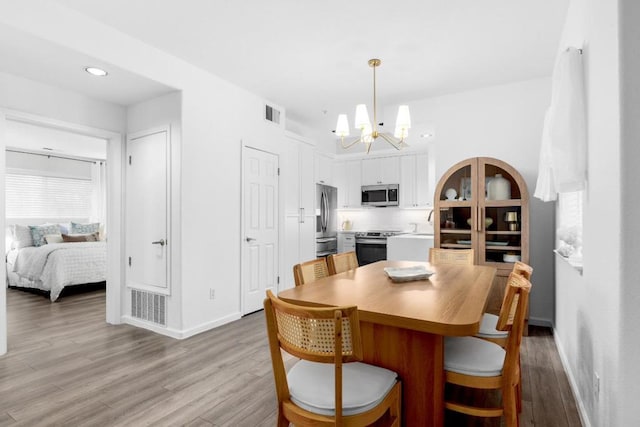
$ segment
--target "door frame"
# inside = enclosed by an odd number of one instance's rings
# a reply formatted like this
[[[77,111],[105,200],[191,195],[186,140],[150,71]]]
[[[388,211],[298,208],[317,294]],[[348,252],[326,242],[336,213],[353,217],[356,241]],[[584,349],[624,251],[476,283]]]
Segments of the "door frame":
[[[280,167],[281,155],[275,152],[241,142],[241,165],[240,169],[241,181],[241,207],[239,259],[240,259],[240,314],[243,316],[249,313],[245,313],[245,285],[246,281],[245,272],[245,261],[243,255],[244,249],[245,227],[245,162],[246,150],[250,149],[263,152],[277,157],[278,161],[278,170]],[[277,203],[276,204],[278,210],[276,216],[276,223],[278,227],[277,234],[278,250],[274,252],[277,254],[278,258],[276,265],[277,271],[277,278],[276,289],[280,289],[280,282],[281,274],[280,274],[282,251],[281,245],[282,241],[282,223],[281,214],[282,208],[281,204],[280,191],[281,184],[280,175],[278,172],[278,193],[276,196]]]
[[[6,146],[5,133],[6,121],[17,121],[43,127],[100,138],[107,140],[107,206],[106,219],[109,226],[109,237],[107,244],[106,319],[107,324],[122,324],[121,298],[124,278],[122,227],[124,223],[123,205],[123,189],[124,135],[120,133],[15,110],[0,108],[0,196],[4,200],[6,165],[5,152]],[[0,281],[0,355],[7,352],[6,290],[6,274],[2,274]],[[0,228],[5,230],[6,226],[5,214],[0,214]],[[4,256],[1,264],[6,272],[6,262]]]

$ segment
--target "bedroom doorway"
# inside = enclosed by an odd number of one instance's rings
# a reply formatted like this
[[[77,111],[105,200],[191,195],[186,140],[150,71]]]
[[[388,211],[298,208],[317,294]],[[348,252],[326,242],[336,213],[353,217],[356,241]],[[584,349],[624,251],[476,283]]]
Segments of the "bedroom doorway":
[[[106,146],[106,155],[101,168],[97,167],[91,172],[99,174],[91,182],[102,179],[105,190],[102,200],[93,200],[91,218],[102,217],[108,226],[109,239],[107,240],[106,281],[106,322],[113,324],[121,323],[120,290],[122,273],[120,244],[121,240],[122,212],[121,192],[122,184],[122,161],[123,155],[122,136],[116,133],[16,111],[0,110],[0,148],[2,155],[3,178],[1,182],[3,197],[8,179],[7,174],[7,156],[18,157],[18,163],[30,157],[62,162],[61,157],[80,158],[87,157],[82,155],[74,155],[65,148],[62,153],[54,151],[47,153],[48,144],[41,144],[38,151],[35,147],[15,147],[11,140],[15,140],[13,132],[17,129],[27,130],[33,135],[37,135],[41,132],[55,132],[68,135],[70,140],[74,139],[101,140]],[[6,283],[2,283],[2,290],[0,290],[0,355],[6,352]],[[4,212],[1,223],[5,231],[9,224]],[[5,249],[8,250],[8,239],[5,237]],[[6,149],[13,150],[7,154]],[[48,219],[46,214],[42,219]],[[67,171],[67,175],[74,175]],[[60,174],[63,178],[65,173]]]

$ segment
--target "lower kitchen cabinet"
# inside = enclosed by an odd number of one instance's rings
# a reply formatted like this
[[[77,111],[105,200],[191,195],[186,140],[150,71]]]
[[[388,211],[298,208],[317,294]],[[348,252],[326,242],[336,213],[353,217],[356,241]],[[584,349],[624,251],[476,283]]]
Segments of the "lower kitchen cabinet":
[[[342,231],[338,233],[338,253],[348,252],[356,250],[355,237],[355,232],[351,231]]]

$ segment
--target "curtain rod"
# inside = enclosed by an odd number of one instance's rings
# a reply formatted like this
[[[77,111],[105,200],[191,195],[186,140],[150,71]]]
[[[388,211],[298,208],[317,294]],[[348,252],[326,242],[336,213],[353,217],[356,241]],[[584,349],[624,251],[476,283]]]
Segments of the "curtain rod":
[[[27,151],[19,150],[7,148],[6,151],[15,153],[35,155],[40,156],[57,158],[76,161],[90,163],[106,163],[106,161],[104,160],[95,159],[93,160],[74,157],[64,156],[53,154],[49,154]]]

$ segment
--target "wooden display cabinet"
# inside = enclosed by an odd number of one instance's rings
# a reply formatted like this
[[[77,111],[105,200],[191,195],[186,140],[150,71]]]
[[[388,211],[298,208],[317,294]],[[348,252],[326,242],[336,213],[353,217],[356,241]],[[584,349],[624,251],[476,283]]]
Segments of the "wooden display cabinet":
[[[512,166],[498,159],[483,157],[477,157],[459,162],[446,171],[438,183],[434,194],[434,246],[440,248],[463,249],[474,248],[475,264],[493,266],[497,268],[497,273],[487,307],[487,311],[495,314],[499,313],[506,281],[516,259],[529,264],[529,194],[523,178]],[[499,200],[487,199],[495,194],[495,191],[486,192],[489,184],[494,190],[498,182],[490,183],[499,174],[509,183],[510,191],[506,193],[505,181],[500,181],[503,190]]]

